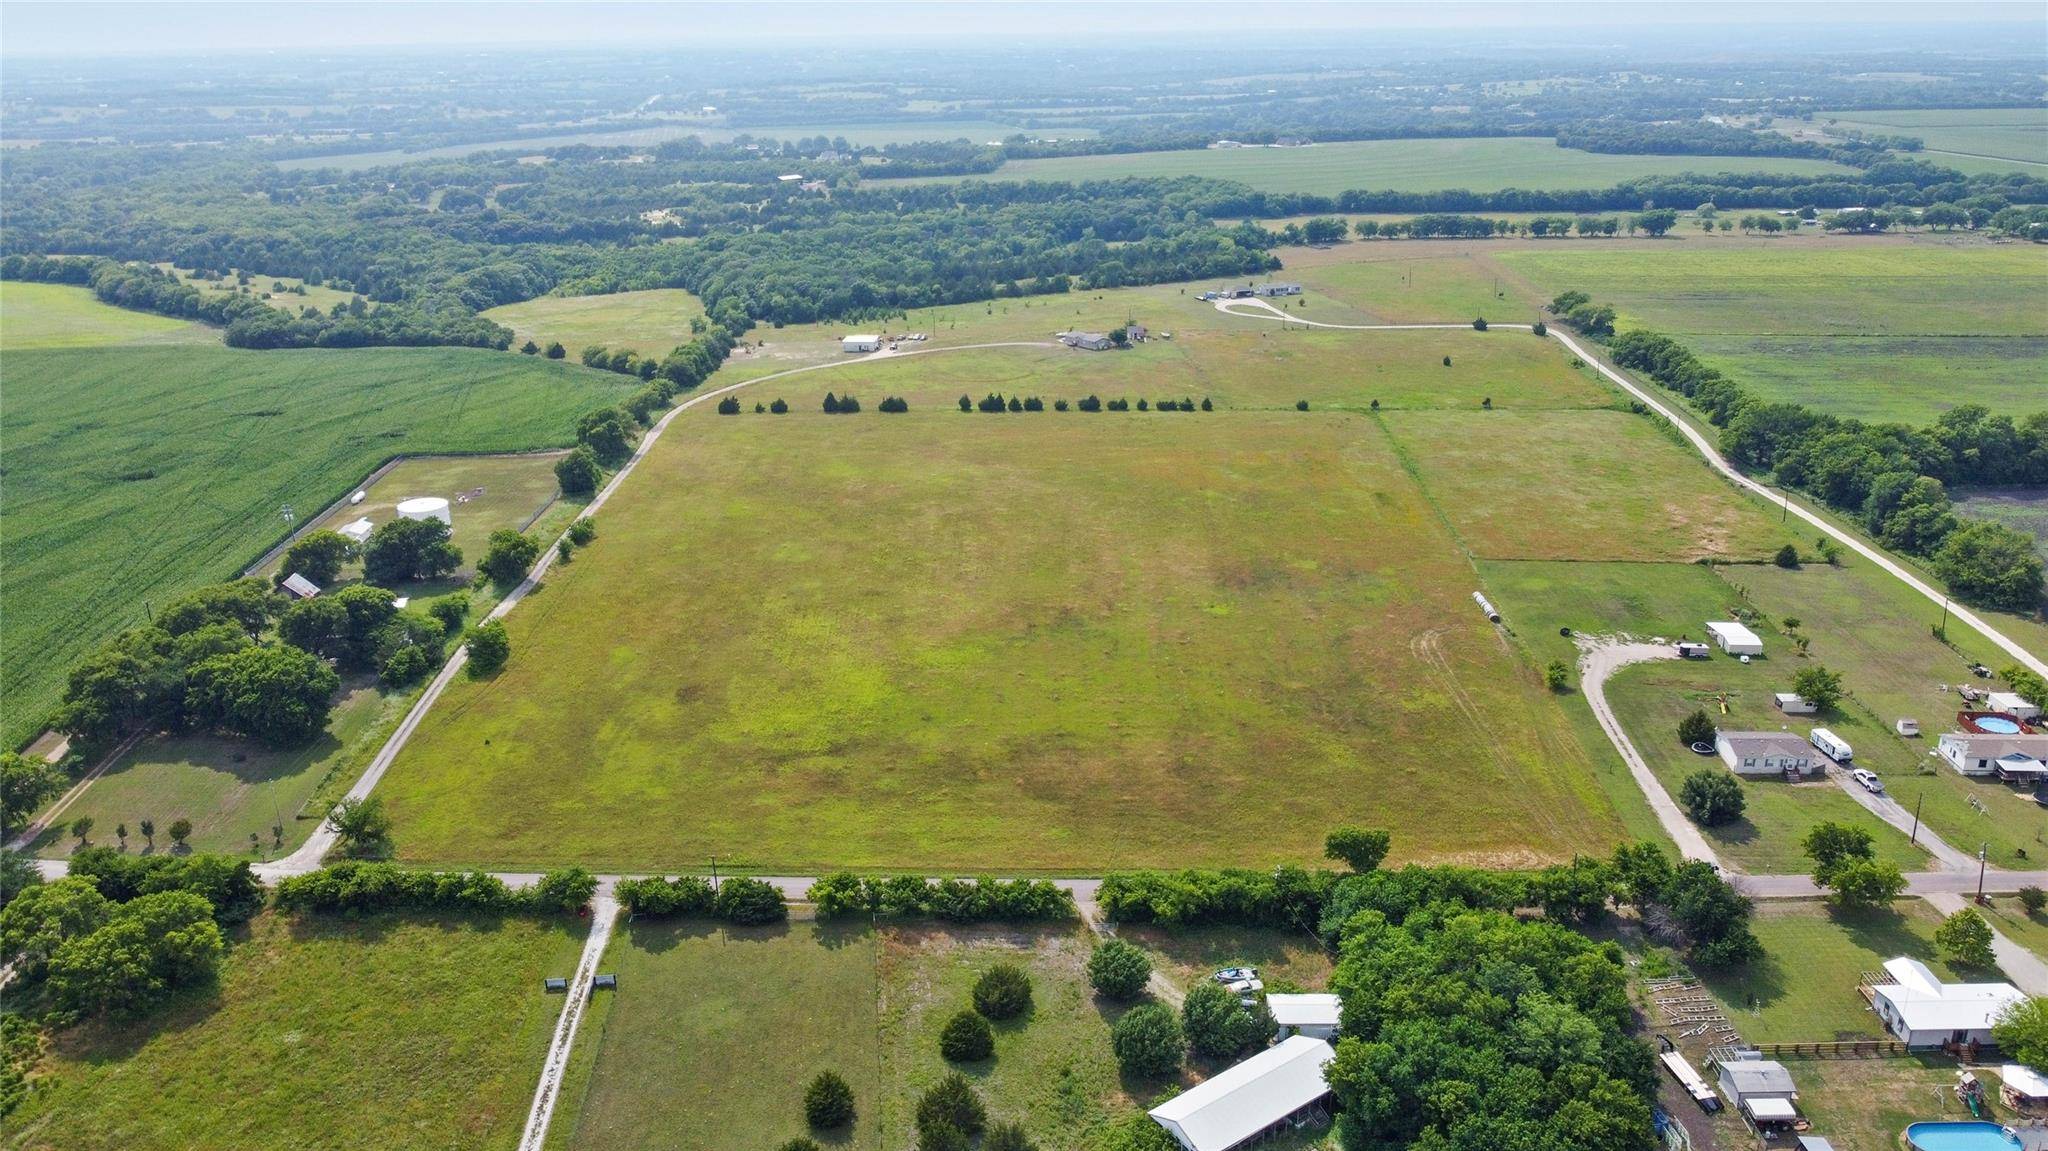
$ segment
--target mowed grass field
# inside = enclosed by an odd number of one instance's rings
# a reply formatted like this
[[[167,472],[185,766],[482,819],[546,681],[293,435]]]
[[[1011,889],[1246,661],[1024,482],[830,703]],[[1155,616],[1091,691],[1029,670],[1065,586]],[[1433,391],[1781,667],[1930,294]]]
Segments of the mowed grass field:
[[[1710,363],[1765,397],[1802,403],[1839,415],[1923,424],[1959,403],[1980,403],[2019,415],[2042,408],[2041,367],[2048,359],[2048,251],[2033,245],[1993,246],[1965,238],[1922,236],[1871,241],[1833,239],[1809,244],[1623,246],[1506,250],[1494,257],[1545,296],[1577,288],[1618,306],[1622,327],[1648,327],[1679,337]]]
[[[993,173],[970,178],[1004,181],[1078,181],[1133,177],[1196,176],[1242,182],[1265,192],[1333,195],[1351,189],[1421,192],[1442,189],[1493,191],[1510,187],[1545,190],[1607,187],[1627,179],[1683,173],[1766,172],[1825,175],[1852,171],[1827,161],[1788,158],[1615,155],[1560,148],[1550,139],[1504,137],[1325,143],[1293,148],[1204,149],[1007,161]],[[956,182],[960,177],[929,178]]]
[[[1951,165],[1958,157],[2009,161],[1994,170],[2048,171],[2048,108],[2025,108],[1859,110],[1817,113],[1813,126],[1830,131],[1856,129],[1872,135],[1903,135],[1921,138],[1926,150],[1918,156],[1936,164]]]
[[[596,345],[637,351],[643,358],[658,358],[693,338],[690,321],[704,315],[702,305],[691,293],[678,289],[658,289],[593,296],[547,296],[486,310],[482,316],[513,329],[515,347],[531,339],[544,349],[552,341],[563,343],[569,359],[575,360],[585,346]]]
[[[218,331],[197,323],[102,304],[86,287],[0,280],[0,350],[11,353],[33,349],[90,347],[111,344],[219,344]],[[12,387],[19,387],[20,377],[16,374]]]
[[[8,496],[0,521],[8,562],[0,599],[8,624],[0,638],[0,691],[8,702],[2,734],[10,745],[34,736],[72,663],[104,638],[147,617],[147,606],[207,582],[230,578],[285,534],[284,506],[311,515],[394,454],[511,451],[569,444],[579,414],[626,395],[637,383],[615,375],[518,356],[471,349],[380,349],[253,352],[214,347],[106,347],[8,350]]]
[[[296,919],[267,913],[236,933],[217,988],[199,991],[140,1024],[88,1023],[57,1034],[27,1100],[8,1120],[0,1145],[26,1151],[122,1151],[142,1147],[291,1147],[311,1149],[463,1149],[515,1147],[562,999],[542,994],[541,978],[573,971],[583,938],[579,923],[379,915],[356,919]]]
[[[621,987],[586,1025],[547,1146],[564,1151],[622,1151],[683,1146],[711,1151],[740,1151],[804,1134],[801,1093],[817,1072],[835,1069],[854,1088],[858,1119],[830,1145],[866,1149],[898,1148],[913,1140],[916,1095],[951,1069],[938,1055],[938,1034],[950,1015],[969,1005],[973,980],[997,962],[1021,965],[1033,980],[1033,1009],[1020,1019],[997,1023],[995,1057],[964,1068],[995,1120],[1019,1121],[1047,1151],[1087,1148],[1111,1120],[1137,1111],[1140,1102],[1120,1079],[1107,1034],[1121,1008],[1096,999],[1082,971],[1093,941],[1085,929],[947,929],[919,925],[843,927],[802,922],[771,929],[725,929],[704,925],[635,922],[615,936],[603,969],[619,973]],[[1131,1084],[1148,1097],[1165,1084]]]
[[[963,416],[955,410],[828,418],[816,406],[833,375],[811,376],[787,417],[691,413],[675,424],[604,513],[600,541],[509,620],[516,656],[496,679],[455,684],[379,789],[398,822],[401,856],[418,862],[508,863],[573,858],[602,868],[694,867],[710,856],[765,868],[994,867],[1007,871],[1316,860],[1328,826],[1349,820],[1401,826],[1404,856],[1527,862],[1610,845],[1619,827],[1558,704],[1469,604],[1475,577],[1385,438],[1365,417],[1319,412]]]

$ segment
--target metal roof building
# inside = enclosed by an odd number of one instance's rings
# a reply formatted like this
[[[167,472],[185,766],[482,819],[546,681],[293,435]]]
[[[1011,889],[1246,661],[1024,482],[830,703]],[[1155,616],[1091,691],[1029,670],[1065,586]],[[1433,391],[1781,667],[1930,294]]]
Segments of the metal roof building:
[[[1186,1151],[1226,1151],[1279,1126],[1319,1103],[1330,1091],[1324,1079],[1324,1067],[1334,1059],[1334,1051],[1327,1041],[1296,1035],[1241,1062],[1151,1110],[1150,1116],[1172,1134]]]

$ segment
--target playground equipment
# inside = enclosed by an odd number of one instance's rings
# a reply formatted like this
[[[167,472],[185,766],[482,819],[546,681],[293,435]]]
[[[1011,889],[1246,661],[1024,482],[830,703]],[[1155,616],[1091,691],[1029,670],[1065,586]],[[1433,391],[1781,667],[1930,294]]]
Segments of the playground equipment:
[[[1984,1115],[1985,1100],[1983,1087],[1972,1071],[1960,1069],[1957,1073],[1956,1096],[1966,1107],[1974,1118],[1983,1119]]]

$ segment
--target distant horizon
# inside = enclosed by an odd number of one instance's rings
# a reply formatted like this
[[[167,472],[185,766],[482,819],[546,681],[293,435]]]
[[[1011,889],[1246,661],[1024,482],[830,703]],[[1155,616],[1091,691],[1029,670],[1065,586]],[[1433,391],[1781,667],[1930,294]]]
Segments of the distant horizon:
[[[8,3],[0,7],[0,58],[22,60],[401,54],[412,51],[506,52],[620,49],[640,54],[706,46],[770,54],[782,48],[830,46],[845,49],[1013,40],[1069,49],[1129,47],[1140,36],[1159,43],[1270,46],[1296,34],[1427,39],[1437,35],[1466,34],[1475,50],[1569,37],[1589,49],[1623,46],[1676,33],[1729,32],[1726,42],[1702,41],[1701,50],[1780,55],[1796,42],[1828,55],[1890,51],[1971,50],[1971,54],[2048,55],[2048,11],[2038,4],[1993,0],[1941,6],[1825,0],[1768,4],[1742,0],[1701,9],[1643,2],[1597,3],[1556,10],[1515,3],[1342,3],[1254,9],[1219,3],[915,3],[892,0],[864,3],[425,3],[404,5],[326,2],[265,6],[170,1],[158,3]],[[1946,46],[1972,29],[2017,29],[2036,38],[2032,52],[2021,43]],[[1733,35],[1757,27],[1784,31],[1783,38],[1758,42]],[[1112,36],[1098,44],[1059,40],[1059,36]],[[773,20],[772,38],[763,40],[763,19]],[[1588,30],[1608,33],[1588,43]]]

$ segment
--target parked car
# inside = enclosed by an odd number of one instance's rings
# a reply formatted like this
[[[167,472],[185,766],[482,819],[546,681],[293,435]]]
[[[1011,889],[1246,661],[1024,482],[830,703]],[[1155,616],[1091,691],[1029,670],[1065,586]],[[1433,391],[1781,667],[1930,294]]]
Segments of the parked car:
[[[1867,769],[1858,768],[1851,771],[1851,777],[1868,791],[1875,794],[1884,794],[1885,790],[1882,782],[1875,773]]]
[[[1263,982],[1256,978],[1246,978],[1226,985],[1226,989],[1241,996],[1248,996],[1263,990]]]
[[[1252,967],[1229,967],[1217,971],[1211,976],[1216,982],[1227,985],[1250,979],[1255,979],[1258,974],[1257,969]]]

